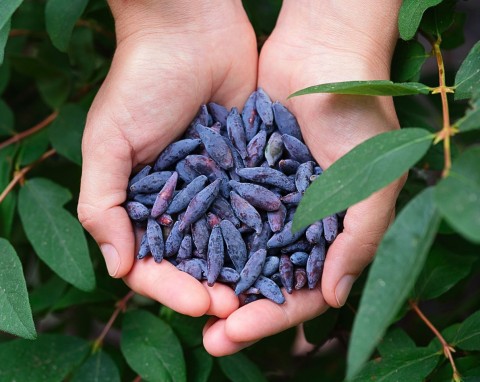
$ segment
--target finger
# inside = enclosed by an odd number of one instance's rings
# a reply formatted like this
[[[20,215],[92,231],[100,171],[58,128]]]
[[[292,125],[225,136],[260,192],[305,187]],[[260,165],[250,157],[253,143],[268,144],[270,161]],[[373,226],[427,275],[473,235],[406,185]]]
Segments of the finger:
[[[231,314],[225,321],[225,327],[223,331],[215,333],[215,339],[219,345],[211,344],[209,349],[213,352],[217,351],[214,346],[218,346],[218,351],[223,349],[232,347],[231,342],[238,343],[244,343],[258,340],[267,336],[273,335],[319,315],[325,311],[328,307],[324,300],[319,287],[312,290],[297,290],[290,295],[285,293],[286,302],[280,305],[266,299],[261,299],[243,306]],[[209,334],[207,330],[206,335]]]
[[[131,147],[113,127],[113,123],[106,118],[96,120],[95,124],[103,125],[101,129],[94,129],[99,133],[94,137],[91,133],[93,128],[91,120],[88,122],[82,145],[83,164],[78,209],[78,218],[87,231],[91,234],[100,247],[105,260],[109,274],[114,277],[122,277],[129,271],[133,263],[134,239],[132,225],[124,208],[120,206],[125,200],[127,184],[132,166]]]
[[[209,294],[201,283],[188,274],[178,270],[171,264],[165,260],[159,264],[154,261],[151,256],[135,263],[131,271],[123,278],[126,284],[133,290],[140,294],[157,301],[182,314],[196,317],[204,315],[208,311],[210,304],[210,299]]]
[[[210,305],[208,310],[205,314],[215,316],[221,318],[226,318],[239,307],[239,302],[238,298],[235,294],[231,287],[222,284],[216,283],[211,287],[208,286],[206,282],[203,282],[203,286],[204,286],[209,296],[210,300]]]
[[[375,193],[365,200],[349,208],[345,217],[343,232],[339,234],[328,251],[322,278],[322,290],[325,300],[330,306],[339,307],[344,305],[354,281],[371,261],[382,238],[394,214],[395,202],[401,187],[402,182],[396,182]]]
[[[207,322],[206,328],[208,327],[204,332],[203,343],[205,350],[213,356],[218,357],[233,354],[255,343],[257,341],[237,342],[233,341],[225,336],[225,331],[226,319],[219,319],[213,322]]]

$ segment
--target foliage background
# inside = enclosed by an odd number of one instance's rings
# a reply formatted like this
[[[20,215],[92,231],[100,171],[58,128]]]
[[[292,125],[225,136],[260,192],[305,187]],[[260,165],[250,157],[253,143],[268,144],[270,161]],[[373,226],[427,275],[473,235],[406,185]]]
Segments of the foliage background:
[[[367,282],[367,271],[355,285],[345,308],[330,311],[304,325],[306,337],[311,344],[308,352],[297,353],[295,343],[296,328],[266,339],[237,355],[212,359],[201,346],[201,329],[206,318],[193,319],[176,313],[152,301],[129,292],[121,281],[109,278],[97,246],[75,220],[81,168],[80,140],[88,107],[106,75],[115,46],[113,20],[104,0],[1,0],[0,11],[0,247],[0,381],[127,381],[144,379],[151,381],[270,381],[343,380],[347,372],[351,380],[418,381],[480,380],[480,264],[478,260],[480,239],[480,111],[480,89],[479,3],[474,1],[405,0],[400,25],[409,42],[400,41],[394,58],[392,80],[398,82],[422,82],[428,94],[439,85],[438,68],[429,38],[438,45],[445,62],[446,86],[459,85],[446,99],[451,123],[446,125],[441,112],[446,108],[439,95],[420,95],[395,98],[405,142],[412,143],[410,126],[423,129],[427,145],[407,145],[400,158],[418,157],[399,200],[400,213],[385,249],[376,259]],[[243,1],[261,43],[272,29],[281,4],[280,0]],[[395,301],[390,293],[377,294],[372,306],[359,298],[373,291],[375,270],[380,272],[399,297]],[[450,154],[442,143],[430,145],[437,131],[451,132],[452,126],[462,132],[452,137]],[[400,89],[376,83],[360,84],[359,93],[389,94]],[[397,242],[414,237],[420,245],[403,254]],[[442,338],[456,349],[449,361],[443,354]],[[453,168],[441,182],[446,156],[453,159]],[[322,213],[319,209],[314,217],[298,214],[297,222],[318,218]],[[360,164],[368,171],[371,162],[365,155]],[[352,87],[336,86],[334,92],[352,91]],[[384,302],[390,298],[397,305],[387,308]],[[400,174],[414,164],[402,163]],[[378,318],[372,325],[368,312]],[[383,179],[376,179],[373,186],[378,188]],[[372,360],[356,374],[368,357]],[[342,176],[332,171],[332,180]],[[394,138],[385,137],[386,142],[395,143]],[[416,33],[421,17],[421,33]],[[471,50],[467,64],[462,63]],[[463,74],[456,74],[463,64]]]

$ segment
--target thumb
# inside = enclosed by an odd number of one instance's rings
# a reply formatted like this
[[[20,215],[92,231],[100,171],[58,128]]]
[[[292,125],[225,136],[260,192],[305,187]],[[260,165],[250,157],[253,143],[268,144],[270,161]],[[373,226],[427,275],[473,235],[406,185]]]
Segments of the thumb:
[[[363,270],[371,261],[384,234],[394,217],[395,211],[395,202],[404,180],[395,182],[348,209],[344,222],[344,229],[329,248],[326,258],[325,267],[322,278],[322,292],[327,303],[333,307],[339,307],[345,304],[347,297],[354,282]]]
[[[83,164],[78,209],[78,218],[86,230],[91,234],[98,244],[104,257],[109,274],[114,277],[119,278],[127,274],[133,266],[135,242],[133,228],[125,209],[121,205],[126,199],[126,191],[128,180],[132,167],[132,148],[115,127],[112,121],[107,117],[97,117],[93,118],[89,115],[82,143]]]

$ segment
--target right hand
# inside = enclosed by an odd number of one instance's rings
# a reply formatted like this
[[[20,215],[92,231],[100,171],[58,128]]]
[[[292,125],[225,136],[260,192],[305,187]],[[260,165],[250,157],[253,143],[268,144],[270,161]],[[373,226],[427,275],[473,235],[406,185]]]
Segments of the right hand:
[[[90,109],[82,143],[83,163],[78,215],[82,224],[101,247],[110,276],[123,279],[134,291],[158,301],[181,313],[194,316],[209,314],[224,318],[238,307],[238,300],[230,288],[217,284],[212,288],[206,287],[189,275],[179,271],[167,261],[157,264],[150,258],[135,262],[136,242],[132,225],[122,204],[126,198],[127,183],[133,169],[153,162],[165,146],[180,136],[196,114],[201,104],[211,101],[230,107],[242,107],[249,94],[255,89],[258,61],[255,35],[239,0],[190,1],[131,1],[111,0],[110,5],[116,21],[117,47],[110,70]]]

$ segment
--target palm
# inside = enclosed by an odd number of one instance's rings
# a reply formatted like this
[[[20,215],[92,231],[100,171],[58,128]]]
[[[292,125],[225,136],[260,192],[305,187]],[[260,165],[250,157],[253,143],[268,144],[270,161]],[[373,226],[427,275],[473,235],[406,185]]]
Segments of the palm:
[[[131,225],[125,212],[120,205],[124,202],[127,182],[133,168],[154,161],[163,148],[180,135],[196,114],[201,104],[212,100],[225,105],[240,107],[256,85],[257,55],[254,33],[244,14],[237,14],[236,19],[225,23],[223,28],[216,25],[200,27],[193,31],[183,28],[166,34],[164,30],[144,28],[138,33],[129,36],[119,42],[110,71],[90,110],[83,142],[84,163],[79,211],[82,222],[100,244],[113,242],[121,258],[120,266],[112,275],[123,278],[133,290],[155,299],[180,312],[192,315],[211,314],[224,317],[238,306],[238,300],[227,287],[204,288],[202,284],[165,262],[158,265],[149,260],[133,263],[135,238]],[[223,305],[218,303],[218,299],[227,300]],[[101,194],[102,198],[93,198]]]
[[[293,27],[285,33],[278,26],[262,48],[259,67],[259,84],[272,98],[285,104],[297,117],[307,144],[320,165],[326,168],[357,144],[374,135],[396,128],[397,122],[391,99],[332,95],[310,95],[286,100],[289,94],[309,86],[329,82],[388,78],[388,66],[379,67],[372,71],[360,56],[349,56],[348,52],[337,50],[326,44],[305,40],[304,36],[296,36]],[[392,217],[399,183],[350,208],[346,216],[344,233],[340,234],[328,253],[321,285],[311,291],[296,291],[287,297],[287,302],[280,306],[264,299],[242,307],[233,313],[225,320],[213,321],[206,332],[204,342],[208,351],[220,355],[234,352],[254,341],[310,319],[324,312],[328,307],[341,305],[336,297],[335,288],[344,274],[354,279],[369,262],[376,246]]]

